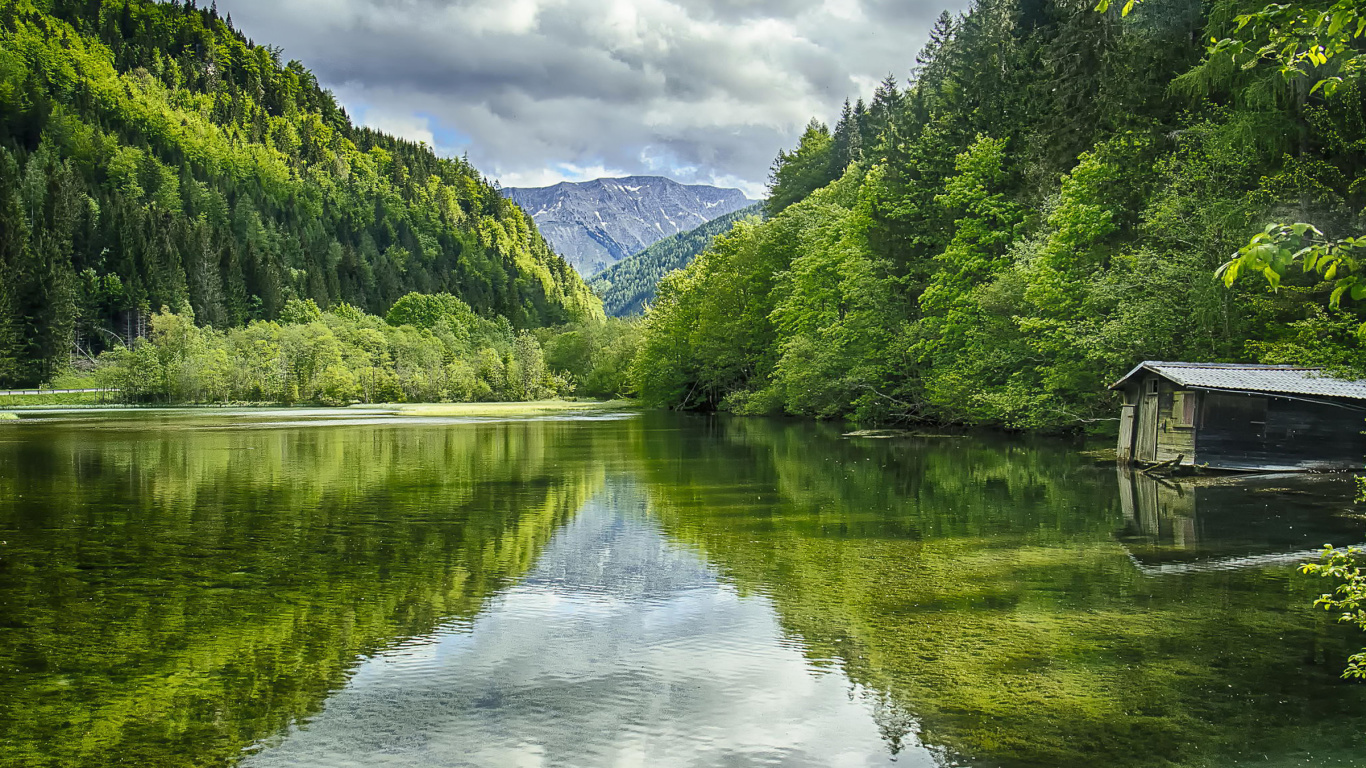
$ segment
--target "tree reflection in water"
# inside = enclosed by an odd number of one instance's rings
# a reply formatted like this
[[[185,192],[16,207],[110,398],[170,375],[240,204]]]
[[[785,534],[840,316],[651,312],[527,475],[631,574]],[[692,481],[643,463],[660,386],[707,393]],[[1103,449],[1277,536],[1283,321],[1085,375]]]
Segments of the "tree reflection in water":
[[[187,765],[307,761],[349,743],[376,765],[416,756],[485,765],[534,755],[548,766],[637,759],[655,764],[884,762],[982,765],[1087,766],[1358,764],[1366,722],[1366,689],[1336,679],[1357,638],[1309,606],[1322,585],[1273,558],[1279,552],[1366,539],[1329,479],[1186,487],[1135,485],[1062,442],[1005,437],[842,438],[838,429],[807,423],[644,414],[620,419],[474,422],[353,416],[327,427],[309,413],[202,411],[170,416],[155,412],[10,423],[0,442],[0,765]],[[1232,558],[1265,557],[1241,567],[1205,567]]]

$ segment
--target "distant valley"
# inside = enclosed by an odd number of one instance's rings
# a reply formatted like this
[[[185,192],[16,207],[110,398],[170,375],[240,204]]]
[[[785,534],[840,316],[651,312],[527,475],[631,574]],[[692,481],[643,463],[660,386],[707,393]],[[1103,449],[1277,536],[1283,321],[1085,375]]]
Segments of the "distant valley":
[[[765,203],[757,202],[705,223],[692,230],[666,238],[619,262],[592,278],[589,284],[603,300],[605,313],[618,318],[644,314],[645,305],[653,301],[658,283],[668,272],[685,267],[699,254],[710,246],[714,238],[729,231],[736,222],[749,217],[763,217]]]
[[[704,185],[685,185],[664,177],[634,176],[600,179],[584,182],[565,182],[542,188],[503,188],[502,192],[534,219],[541,234],[582,276],[590,277],[670,236],[690,231],[707,222],[753,204],[741,191]]]

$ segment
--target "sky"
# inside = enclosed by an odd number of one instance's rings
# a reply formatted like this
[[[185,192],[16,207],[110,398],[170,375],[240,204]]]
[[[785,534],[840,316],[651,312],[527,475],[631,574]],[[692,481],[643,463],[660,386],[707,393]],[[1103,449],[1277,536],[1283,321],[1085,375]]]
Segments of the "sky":
[[[811,116],[833,124],[846,97],[867,96],[888,73],[904,81],[941,10],[962,11],[966,0],[413,0],[223,0],[217,4],[255,42],[283,47],[285,59],[300,59],[360,123],[430,145],[441,155],[467,157],[482,172],[506,186],[537,186],[609,176],[664,175],[679,181],[740,188],[753,198],[762,197],[769,167],[779,150],[792,147]]]

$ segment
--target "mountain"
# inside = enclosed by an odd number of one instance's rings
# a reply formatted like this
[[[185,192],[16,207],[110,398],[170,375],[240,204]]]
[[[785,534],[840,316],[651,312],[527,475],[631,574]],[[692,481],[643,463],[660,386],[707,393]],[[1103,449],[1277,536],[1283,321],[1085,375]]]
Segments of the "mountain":
[[[309,71],[296,61],[283,62],[278,48],[251,43],[210,5],[144,0],[6,0],[0,4],[0,383],[33,384],[65,365],[74,346],[90,355],[143,334],[149,314],[163,306],[192,310],[197,322],[225,329],[253,319],[274,319],[289,299],[313,299],[323,308],[344,302],[380,316],[406,292],[450,292],[485,317],[504,316],[516,327],[525,328],[601,316],[600,303],[570,266],[552,251],[529,218],[464,160],[439,158],[424,146],[356,126]]]
[[[504,188],[503,193],[530,214],[543,234],[556,250],[585,277],[591,276],[658,241],[744,207],[752,203],[739,190],[700,185],[684,185],[667,178],[650,176],[633,176],[574,183],[566,182],[543,188]]]
[[[623,317],[642,314],[646,303],[653,300],[658,283],[668,272],[685,267],[699,254],[709,246],[715,237],[729,231],[735,222],[751,216],[763,217],[765,202],[757,202],[708,222],[692,230],[666,238],[606,269],[590,281],[590,286],[603,300],[605,310],[610,316]]]

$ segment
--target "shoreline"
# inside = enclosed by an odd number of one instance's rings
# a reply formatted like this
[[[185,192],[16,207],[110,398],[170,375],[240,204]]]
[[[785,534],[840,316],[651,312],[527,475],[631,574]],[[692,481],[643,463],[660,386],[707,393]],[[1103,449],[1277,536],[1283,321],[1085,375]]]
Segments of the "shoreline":
[[[385,403],[333,406],[310,404],[285,405],[256,403],[200,404],[157,404],[147,405],[108,403],[104,404],[84,403],[41,403],[18,405],[0,405],[0,419],[15,420],[22,414],[61,411],[111,411],[150,412],[162,410],[200,410],[208,412],[230,410],[269,412],[274,411],[304,410],[342,413],[351,412],[379,413],[410,416],[475,417],[529,416],[562,413],[644,410],[638,401],[623,399],[608,400],[556,400],[446,403]]]

